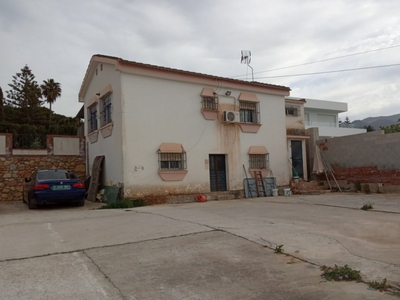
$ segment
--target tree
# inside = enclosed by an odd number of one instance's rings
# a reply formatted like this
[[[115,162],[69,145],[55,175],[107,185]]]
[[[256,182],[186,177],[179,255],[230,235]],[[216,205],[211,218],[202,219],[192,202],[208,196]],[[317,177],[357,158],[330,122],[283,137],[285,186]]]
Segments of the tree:
[[[389,133],[393,133],[400,132],[400,120],[399,118],[396,124],[394,124],[387,126],[381,126],[380,129],[383,130],[384,130],[385,134]]]
[[[43,83],[41,86],[42,95],[45,97],[47,104],[48,102],[50,106],[50,110],[51,112],[51,107],[54,102],[55,102],[57,98],[61,96],[61,92],[62,92],[60,83],[54,81],[54,79],[48,79],[47,81],[43,81]]]
[[[39,86],[35,80],[35,76],[26,64],[25,67],[21,69],[21,72],[16,74],[13,78],[12,84],[9,84],[12,90],[6,91],[7,95],[7,104],[14,107],[20,108],[33,107],[37,107],[41,106],[42,102],[41,100],[42,94]]]
[[[348,116],[347,115],[344,122],[343,122],[339,120],[339,127],[344,127],[346,128],[351,127],[351,122]]]
[[[374,127],[370,125],[366,126],[364,126],[364,129],[368,130],[366,131],[368,132],[375,131]]]

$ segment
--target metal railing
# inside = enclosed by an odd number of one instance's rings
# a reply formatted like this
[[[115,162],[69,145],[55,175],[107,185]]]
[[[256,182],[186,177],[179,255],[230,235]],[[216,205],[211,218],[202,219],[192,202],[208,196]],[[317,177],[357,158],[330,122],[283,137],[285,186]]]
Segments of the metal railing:
[[[217,100],[213,97],[208,97],[204,96],[202,102],[202,109],[207,110],[217,110],[218,104],[216,101]]]
[[[47,138],[46,134],[14,134],[13,137],[13,148],[16,149],[47,149]]]

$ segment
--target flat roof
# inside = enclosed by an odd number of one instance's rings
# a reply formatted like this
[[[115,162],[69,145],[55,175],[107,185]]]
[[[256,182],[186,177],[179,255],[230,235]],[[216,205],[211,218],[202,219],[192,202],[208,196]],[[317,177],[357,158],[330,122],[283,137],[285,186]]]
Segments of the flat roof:
[[[298,100],[305,99],[306,103],[304,104],[304,108],[307,109],[325,110],[329,110],[337,112],[347,112],[348,110],[348,104],[344,102],[329,101],[323,100],[310,99],[306,98],[290,97],[286,97],[286,99],[293,100]]]

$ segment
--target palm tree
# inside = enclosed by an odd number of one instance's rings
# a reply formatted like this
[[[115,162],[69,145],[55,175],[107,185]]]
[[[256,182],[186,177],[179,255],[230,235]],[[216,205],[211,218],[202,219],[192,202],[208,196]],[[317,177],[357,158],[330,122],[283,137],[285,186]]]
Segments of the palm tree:
[[[57,98],[61,96],[61,92],[62,92],[60,83],[56,82],[52,79],[48,79],[47,81],[43,81],[43,84],[41,85],[42,95],[46,98],[46,102],[50,104],[50,112],[51,110],[51,104],[55,102]]]

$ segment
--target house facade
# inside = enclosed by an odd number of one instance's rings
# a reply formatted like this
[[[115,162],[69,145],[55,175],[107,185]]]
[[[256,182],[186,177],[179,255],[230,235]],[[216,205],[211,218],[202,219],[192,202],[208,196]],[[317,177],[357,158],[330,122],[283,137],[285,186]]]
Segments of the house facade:
[[[290,171],[294,176],[298,175],[298,177],[303,179],[306,181],[308,180],[307,161],[306,142],[310,137],[306,135],[305,128],[305,116],[304,107],[306,103],[306,99],[294,99],[286,98],[285,101],[286,128],[287,138],[287,155],[289,162]]]
[[[345,128],[339,127],[339,114],[343,113],[348,111],[348,107],[347,103],[330,101],[319,100],[311,99],[305,99],[304,110],[304,114],[305,128],[318,128],[320,138],[326,138],[344,136],[363,133],[366,132],[366,129],[352,128]],[[287,97],[287,99],[296,100],[300,100],[303,98],[291,97]]]
[[[87,139],[87,163],[90,171],[95,156],[105,155],[102,184],[107,186],[122,185],[125,197],[142,197],[154,195],[171,195],[229,191],[243,191],[243,178],[252,176],[256,172],[261,172],[263,176],[275,176],[279,185],[288,185],[291,176],[286,152],[281,150],[287,147],[285,111],[285,98],[291,90],[287,87],[230,79],[149,65],[101,55],[94,55],[90,62],[79,93],[79,101],[84,104],[85,132]]]

